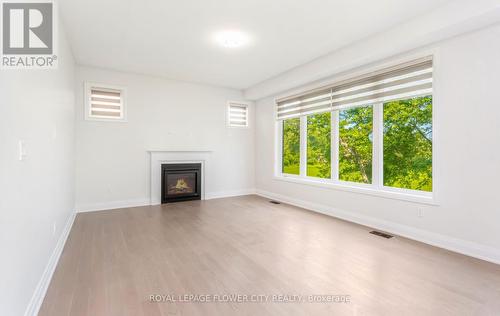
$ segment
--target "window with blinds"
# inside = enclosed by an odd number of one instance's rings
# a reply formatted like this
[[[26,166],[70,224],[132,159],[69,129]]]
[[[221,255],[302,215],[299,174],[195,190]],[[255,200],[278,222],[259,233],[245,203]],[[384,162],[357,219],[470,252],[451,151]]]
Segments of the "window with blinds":
[[[91,120],[100,120],[121,121],[125,121],[125,105],[124,98],[125,94],[124,89],[119,87],[100,84],[96,84],[86,83],[86,119]]]
[[[241,102],[235,102],[229,101],[227,108],[227,125],[230,127],[248,127],[249,122],[248,121],[248,104]]]
[[[321,185],[344,186],[350,190],[354,188],[364,189],[368,188],[382,196],[393,196],[401,193],[401,198],[406,199],[409,192],[415,200],[428,201],[433,199],[433,62],[430,56],[392,67],[383,69],[276,101],[276,175],[284,177],[293,177],[295,181],[301,181],[318,183],[319,178]]]
[[[427,57],[393,67],[324,87],[298,95],[277,100],[277,119],[279,120],[337,110],[364,105],[404,99],[420,96],[432,94],[433,68],[432,57]]]

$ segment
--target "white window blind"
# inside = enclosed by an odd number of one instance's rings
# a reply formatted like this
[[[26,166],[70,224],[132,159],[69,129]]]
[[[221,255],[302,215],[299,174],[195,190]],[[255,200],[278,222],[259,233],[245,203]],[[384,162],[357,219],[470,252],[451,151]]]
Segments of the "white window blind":
[[[372,73],[298,95],[277,100],[277,119],[279,120],[330,111],[338,109],[408,98],[418,96],[432,94],[433,66],[432,57],[426,57]]]
[[[95,84],[86,84],[87,104],[86,109],[87,119],[108,120],[125,120],[124,95],[124,90],[120,88]]]
[[[248,125],[248,104],[235,102],[228,102],[228,112],[227,116],[228,126],[233,127],[247,127]]]

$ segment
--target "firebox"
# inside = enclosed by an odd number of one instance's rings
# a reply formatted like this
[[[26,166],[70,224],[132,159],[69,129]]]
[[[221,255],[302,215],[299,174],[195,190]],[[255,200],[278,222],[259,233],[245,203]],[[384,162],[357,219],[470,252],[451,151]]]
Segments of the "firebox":
[[[162,203],[166,203],[191,200],[201,200],[201,163],[191,163],[189,164],[162,164],[161,191],[162,189],[161,196]]]

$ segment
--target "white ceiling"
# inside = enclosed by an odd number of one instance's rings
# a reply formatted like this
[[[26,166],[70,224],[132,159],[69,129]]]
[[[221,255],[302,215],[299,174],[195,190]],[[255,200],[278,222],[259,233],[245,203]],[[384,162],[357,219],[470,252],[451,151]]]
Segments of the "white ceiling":
[[[354,42],[387,29],[450,1],[449,0],[176,0],[62,0],[59,4],[63,19],[76,60],[79,64],[159,76],[168,78],[242,89],[248,88],[260,82]],[[230,49],[218,46],[213,40],[212,33],[225,29],[236,29],[248,32],[253,40],[246,48]]]

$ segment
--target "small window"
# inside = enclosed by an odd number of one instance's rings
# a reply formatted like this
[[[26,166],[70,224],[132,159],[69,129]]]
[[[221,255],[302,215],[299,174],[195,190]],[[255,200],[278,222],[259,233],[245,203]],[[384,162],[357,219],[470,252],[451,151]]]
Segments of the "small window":
[[[248,104],[241,102],[232,102],[228,102],[227,119],[227,125],[230,127],[249,127],[248,116]]]
[[[85,86],[86,101],[85,106],[85,119],[88,120],[117,121],[126,121],[125,101],[124,103],[125,96],[125,92],[124,88],[102,84],[86,83]]]

